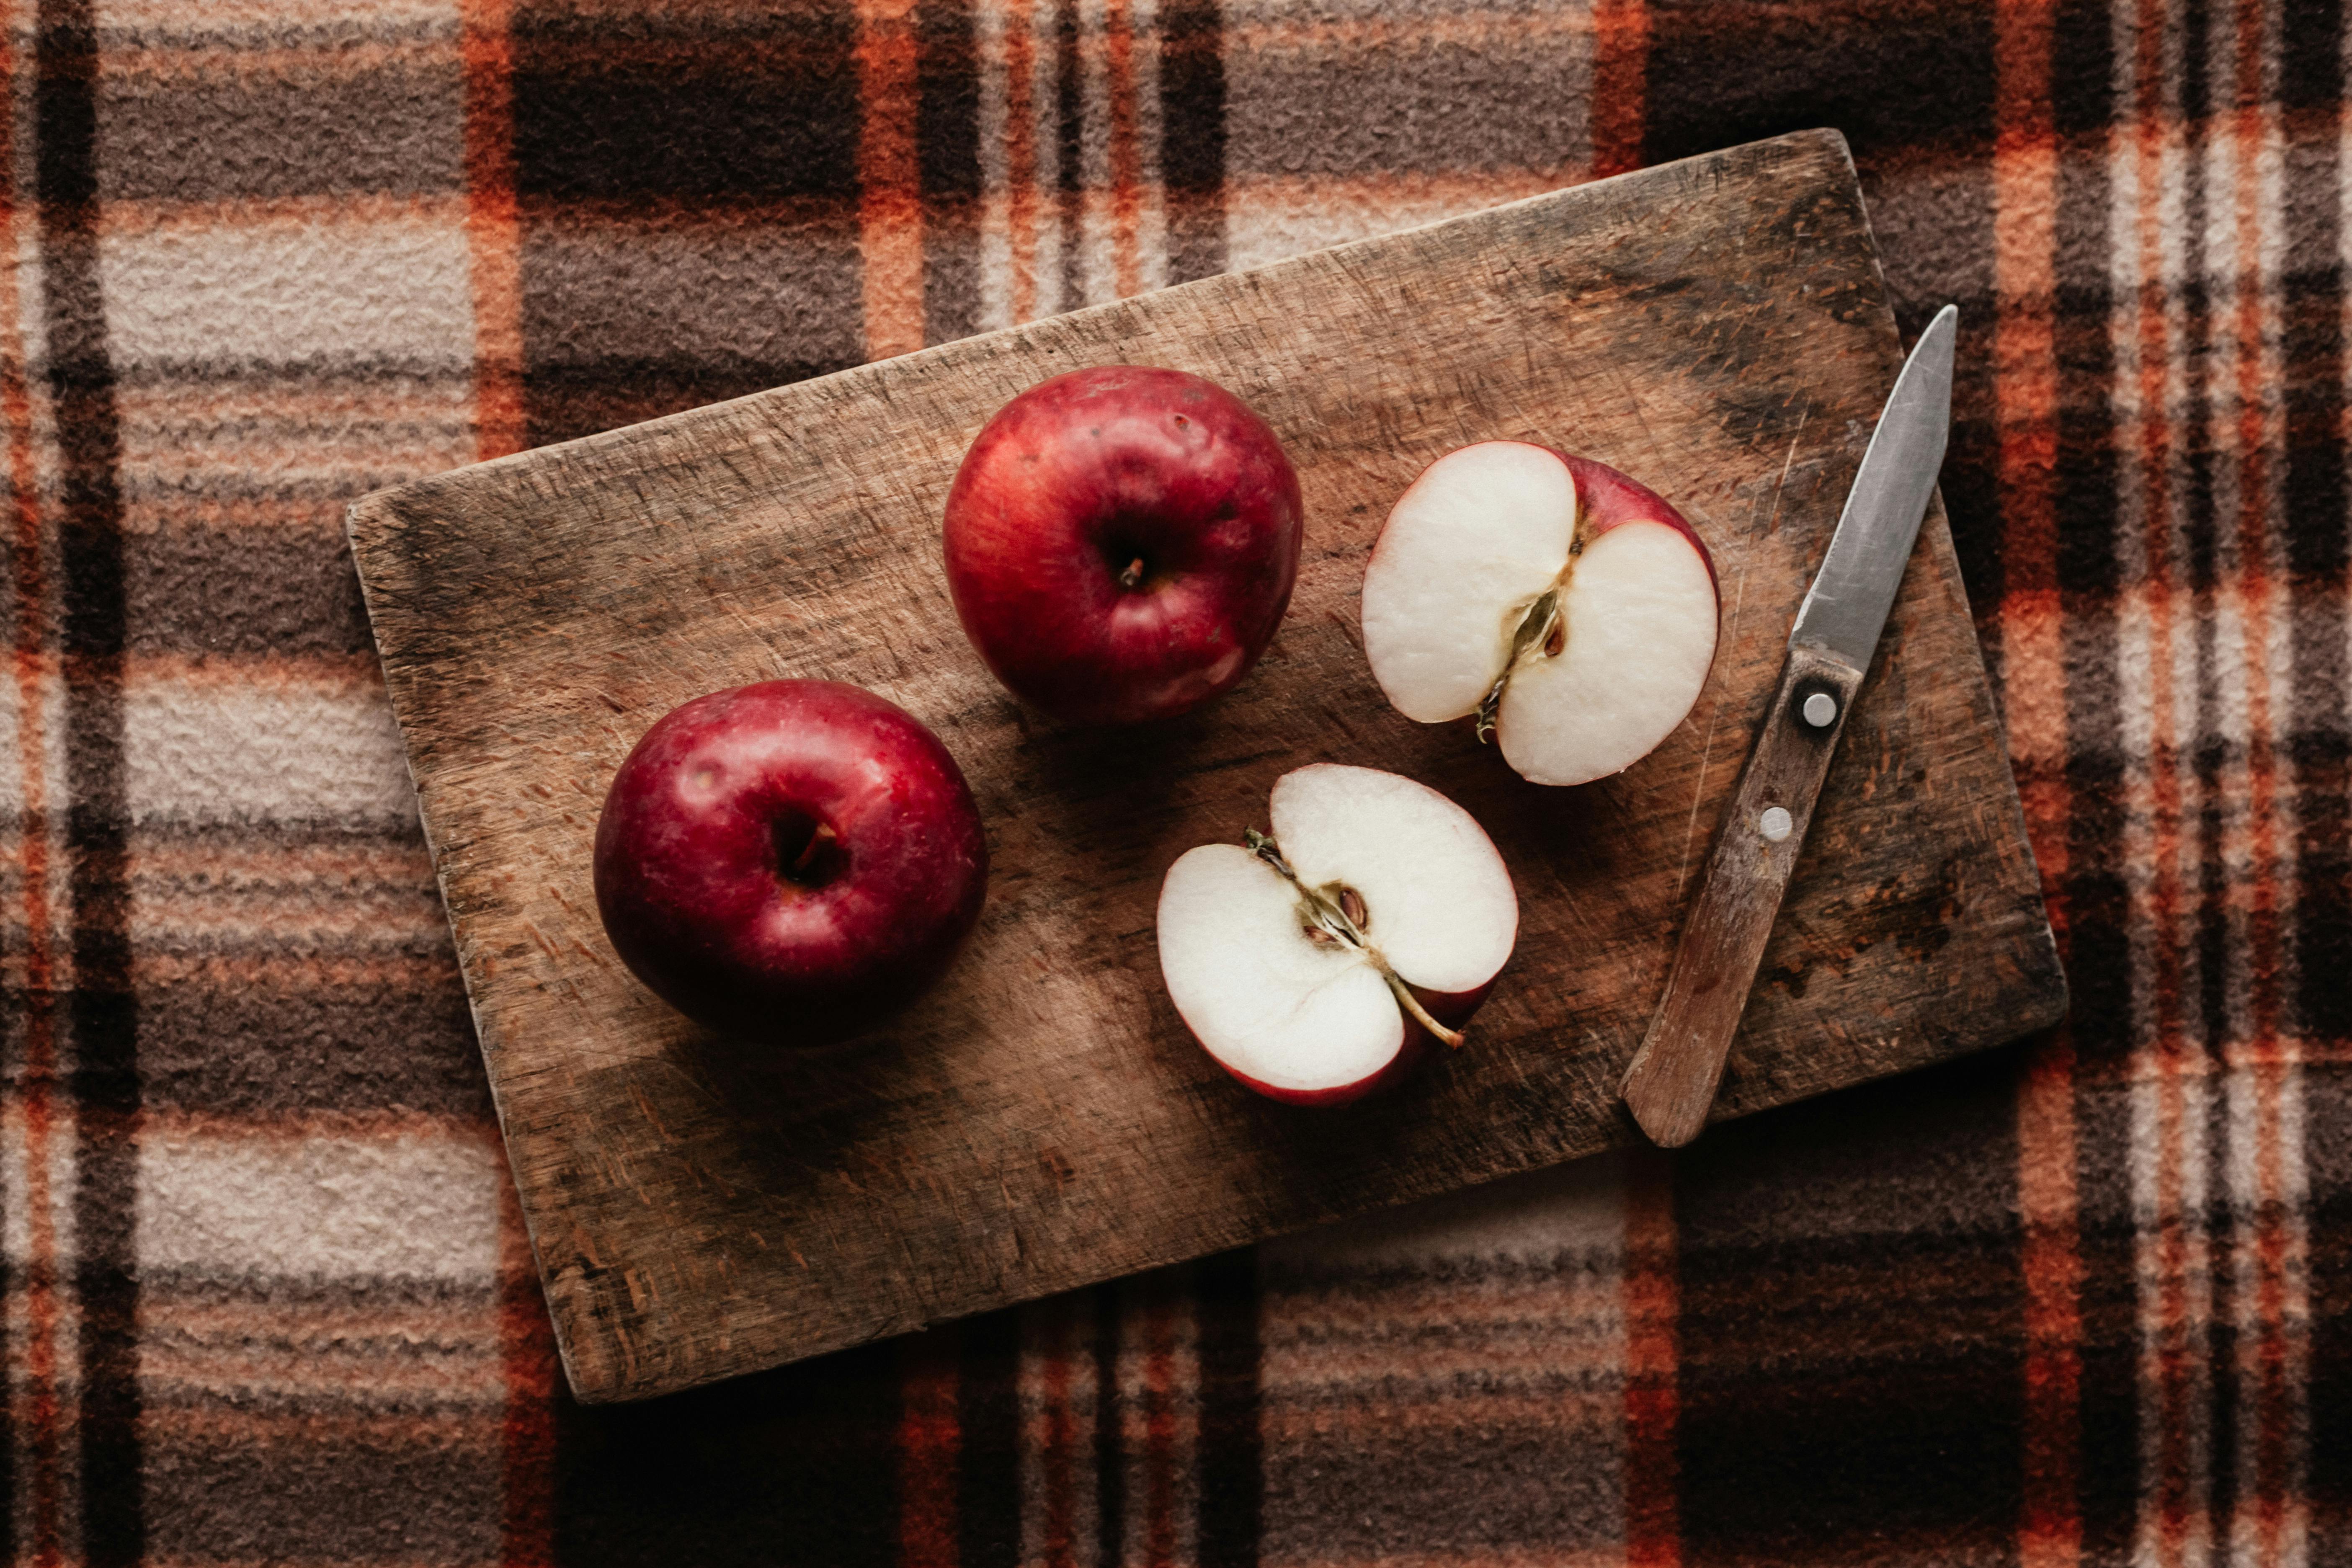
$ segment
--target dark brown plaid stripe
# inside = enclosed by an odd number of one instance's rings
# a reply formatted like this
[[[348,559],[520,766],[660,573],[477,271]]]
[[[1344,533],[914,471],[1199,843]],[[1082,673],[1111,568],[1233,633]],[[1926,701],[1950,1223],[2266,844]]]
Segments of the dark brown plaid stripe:
[[[1885,0],[1759,7],[1527,0],[859,0],[776,7],[479,0],[42,0],[13,23],[1,393],[10,439],[5,1028],[0,1183],[8,1378],[0,1469],[8,1554],[29,1563],[1029,1563],[2328,1562],[2352,1552],[2352,688],[2344,347],[2344,26],[2340,0],[2010,0],[1957,7]],[[1821,122],[1849,132],[1906,321],[1958,300],[1966,372],[1947,492],[2077,994],[2071,1029],[2031,1048],[1721,1131],[1690,1159],[1591,1168],[1411,1216],[1149,1278],[641,1409],[588,1414],[563,1405],[339,531],[343,502],[390,480],[1070,307],[1739,140]]]
[[[48,1389],[36,1393],[33,1489],[36,1552],[47,1532],[77,1530],[83,1559],[95,1564],[136,1562],[143,1548],[134,1233],[130,1198],[141,1114],[124,849],[128,826],[122,715],[126,616],[119,419],[105,310],[97,268],[96,118],[92,19],[86,5],[52,0],[37,10],[33,160],[49,400],[56,430],[56,602],[39,652],[54,650],[65,674],[62,739],[68,795],[61,840],[67,862],[64,932],[72,981],[61,1008],[44,997],[38,1027],[51,1038],[28,1041],[26,1130],[54,1115],[59,1087],[71,1103],[73,1249],[29,1247],[31,1290],[73,1302],[76,1398],[69,1424]],[[68,1469],[79,1479],[78,1519],[55,1479]],[[80,1439],[71,1459],[59,1451],[69,1436]]]

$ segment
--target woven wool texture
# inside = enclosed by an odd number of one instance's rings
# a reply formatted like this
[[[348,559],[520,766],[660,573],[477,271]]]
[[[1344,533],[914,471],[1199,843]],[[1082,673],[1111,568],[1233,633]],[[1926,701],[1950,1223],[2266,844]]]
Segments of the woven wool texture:
[[[1822,0],[1810,5],[1492,0],[29,0],[8,14],[0,362],[9,500],[1,763],[5,1364],[0,1557],[35,1564],[1037,1564],[2311,1563],[2352,1561],[2352,879],[2345,25],[2342,0]],[[2068,1031],[1951,1068],[1715,1131],[1686,1156],[1605,1162],[639,1407],[581,1411],[564,1399],[340,521],[370,488],[1001,325],[1780,132],[1826,123],[1851,137],[1906,331],[1948,298],[1963,310],[1958,422],[1944,485],[2076,1000]]]

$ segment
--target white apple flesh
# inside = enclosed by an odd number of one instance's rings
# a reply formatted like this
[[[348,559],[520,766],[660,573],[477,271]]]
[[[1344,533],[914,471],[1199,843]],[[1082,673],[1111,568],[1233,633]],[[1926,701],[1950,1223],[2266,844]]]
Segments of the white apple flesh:
[[[1409,719],[1431,724],[1476,715],[1516,772],[1538,784],[1573,785],[1620,772],[1650,752],[1685,719],[1704,686],[1716,649],[1720,605],[1712,562],[1696,531],[1664,499],[1608,466],[1521,442],[1487,442],[1454,450],[1431,465],[1392,508],[1368,567],[1362,595],[1363,646],[1376,679],[1393,705]]]
[[[1335,1104],[1355,1099],[1402,1074],[1433,1034],[1458,1045],[1455,1030],[1482,1003],[1515,945],[1518,908],[1507,870],[1491,841],[1468,813],[1433,789],[1393,773],[1339,764],[1313,764],[1282,776],[1270,796],[1272,838],[1199,847],[1181,857],[1166,875],[1157,914],[1161,972],[1180,1016],[1213,1058],[1244,1084],[1272,1098],[1297,1103]]]

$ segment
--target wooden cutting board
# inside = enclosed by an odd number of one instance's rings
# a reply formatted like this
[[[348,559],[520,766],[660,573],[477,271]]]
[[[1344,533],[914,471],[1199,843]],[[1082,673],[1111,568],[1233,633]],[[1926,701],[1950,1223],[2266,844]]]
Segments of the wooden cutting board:
[[[1657,1000],[1683,909],[1780,661],[1786,634],[1903,355],[1843,140],[1818,132],[1759,143],[955,344],[377,493],[352,508],[349,528],[569,1377],[583,1401],[656,1394],[1544,1165],[1633,1140],[1615,1087]],[[743,1051],[685,1024],[625,973],[593,913],[589,845],[606,784],[635,738],[673,705],[716,687],[817,675],[878,689],[934,727],[968,772],[988,826],[994,868],[984,922],[949,981],[859,1044],[811,1054]],[[1185,719],[1129,732],[1069,729],[1016,707],[964,641],[945,591],[938,541],[942,499],[966,445],[998,405],[1050,373],[1120,361],[1177,366],[1223,382],[1270,421],[1299,468],[1309,522],[1297,594],[1272,650],[1236,692]],[[2057,1020],[2066,996],[1940,503],[1935,508],[1845,740],[1731,1060],[1717,1114],[1733,1116],[1985,1047]],[[1387,507],[1444,450],[1488,437],[1522,437],[1597,456],[1675,498],[1709,542],[1725,584],[1724,633],[1712,683],[1685,726],[1625,775],[1570,791],[1525,784],[1461,726],[1417,727],[1382,700],[1358,647],[1359,584]],[[1487,825],[1524,903],[1518,951],[1462,1049],[1389,1097],[1337,1112],[1282,1108],[1239,1089],[1189,1040],[1159,979],[1152,920],[1161,874],[1183,849],[1262,826],[1274,779],[1317,759],[1395,769],[1440,788]]]

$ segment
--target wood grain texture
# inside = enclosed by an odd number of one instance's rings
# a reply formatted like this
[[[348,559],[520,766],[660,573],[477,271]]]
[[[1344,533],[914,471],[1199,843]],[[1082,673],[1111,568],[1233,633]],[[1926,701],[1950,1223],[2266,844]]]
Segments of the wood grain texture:
[[[1811,648],[1792,647],[1727,808],[1724,809],[1696,895],[1690,903],[1660,1005],[1624,1078],[1623,1098],[1637,1124],[1662,1148],[1685,1145],[1703,1129],[1791,876],[1801,856],[1810,826],[1864,672]],[[1832,698],[1836,711],[1829,723],[1816,727],[1801,716],[1801,705],[1816,694]],[[1777,808],[1790,819],[1777,839],[1766,832],[1766,814]]]
[[[1814,132],[1654,169],[1422,229],[969,341],[375,494],[353,507],[350,531],[569,1375],[583,1400],[635,1397],[682,1387],[1595,1152],[1636,1137],[1617,1087],[1658,999],[1683,906],[1780,667],[1785,636],[1902,357],[1843,140]],[[933,726],[969,773],[992,837],[991,904],[950,978],[865,1042],[814,1054],[750,1054],[698,1033],[626,976],[600,931],[590,891],[590,841],[604,787],[635,737],[671,706],[710,689],[778,676],[826,676],[878,689]],[[1017,708],[962,639],[943,584],[938,519],[961,453],[994,408],[1049,373],[1121,361],[1176,366],[1223,382],[1270,421],[1299,468],[1309,522],[1299,584],[1284,631],[1238,690],[1183,720],[1128,733],[1069,730]],[[2053,1022],[2065,994],[1941,509],[1932,510],[1771,940],[1715,1113],[1731,1116],[1948,1058]],[[1626,774],[1572,791],[1527,785],[1459,727],[1414,726],[1383,702],[1358,647],[1357,593],[1387,507],[1444,450],[1503,437],[1587,452],[1661,489],[1707,537],[1726,589],[1718,665],[1690,721]],[[1151,923],[1160,876],[1183,849],[1263,826],[1271,783],[1314,759],[1392,768],[1444,790],[1494,834],[1524,903],[1519,950],[1461,1049],[1389,1098],[1320,1114],[1260,1101],[1227,1080],[1180,1026],[1160,981]]]

